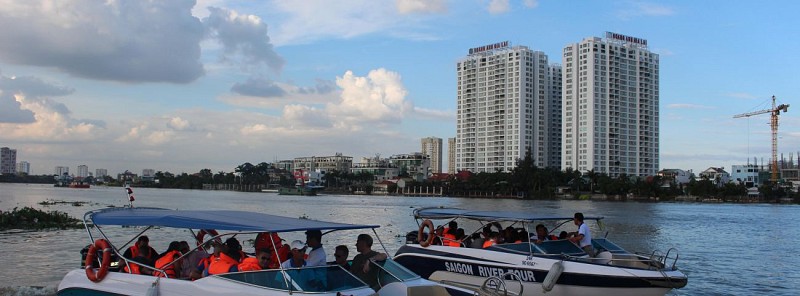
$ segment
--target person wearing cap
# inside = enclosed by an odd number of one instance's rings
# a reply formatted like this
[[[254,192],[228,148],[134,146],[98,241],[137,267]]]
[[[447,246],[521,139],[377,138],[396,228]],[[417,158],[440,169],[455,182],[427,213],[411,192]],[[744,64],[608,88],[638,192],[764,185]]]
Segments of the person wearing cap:
[[[292,257],[281,264],[281,268],[284,269],[299,268],[307,266],[307,262],[305,260],[305,253],[306,247],[301,240],[295,240],[290,243],[291,253]]]
[[[370,265],[375,261],[382,261],[388,258],[387,254],[374,251],[371,248],[373,241],[372,237],[368,234],[361,234],[357,237],[356,248],[358,253],[352,261],[351,269],[351,273],[357,276],[371,287],[375,289],[378,285],[377,274],[377,268],[371,268]]]
[[[322,234],[320,230],[307,230],[306,233],[306,244],[310,249],[306,262],[306,266],[322,266],[326,265],[326,254],[321,243]]]

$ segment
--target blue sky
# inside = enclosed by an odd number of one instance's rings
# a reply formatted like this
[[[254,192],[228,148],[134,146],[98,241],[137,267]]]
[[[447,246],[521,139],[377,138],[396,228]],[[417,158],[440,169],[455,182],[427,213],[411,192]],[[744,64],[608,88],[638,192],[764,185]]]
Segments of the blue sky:
[[[799,93],[797,76],[800,20],[794,15],[800,6],[796,1],[768,1],[756,4],[742,1],[606,1],[504,0],[270,1],[81,1],[3,1],[0,9],[0,101],[0,145],[18,149],[18,160],[30,161],[34,175],[52,173],[54,166],[105,168],[112,174],[126,170],[138,172],[146,168],[174,172],[231,171],[237,164],[341,153],[355,157],[418,152],[420,138],[430,136],[446,138],[455,136],[455,64],[472,47],[504,41],[546,52],[551,63],[561,63],[562,46],[610,31],[647,39],[651,50],[660,54],[661,168],[703,169],[744,163],[754,157],[768,162],[770,151],[769,115],[733,120],[732,115],[769,108],[770,96],[776,95],[779,103],[793,104]],[[797,157],[800,134],[796,106],[780,117],[779,152]]]

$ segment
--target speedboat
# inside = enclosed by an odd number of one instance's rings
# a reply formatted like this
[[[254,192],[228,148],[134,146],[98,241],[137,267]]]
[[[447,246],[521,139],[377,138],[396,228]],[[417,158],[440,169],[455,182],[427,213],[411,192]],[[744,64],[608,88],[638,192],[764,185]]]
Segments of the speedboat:
[[[513,227],[535,235],[535,225],[541,223],[551,225],[554,232],[566,224],[573,221],[573,217],[544,217],[522,212],[488,211],[474,211],[452,208],[423,208],[414,210],[413,214],[421,229],[408,233],[406,244],[399,249],[394,258],[399,263],[419,275],[430,280],[466,288],[486,287],[487,282],[502,294],[527,295],[609,295],[664,295],[673,289],[685,287],[689,278],[675,266],[679,256],[674,247],[665,253],[655,252],[645,254],[628,252],[605,237],[592,239],[592,244],[597,253],[593,258],[568,239],[537,241],[528,235],[520,241],[498,244],[484,248],[458,241],[455,246],[448,241],[442,245],[430,244],[435,236],[432,220],[447,225],[449,221],[457,221],[459,226],[473,225],[478,229],[473,233],[480,233],[484,225],[500,225]],[[594,221],[602,228],[602,217],[585,217],[584,222]],[[430,229],[428,237],[422,234],[426,225]]]
[[[377,238],[376,225],[361,225],[326,222],[302,218],[291,218],[244,211],[218,210],[175,210],[155,208],[137,208],[125,207],[90,211],[84,215],[84,224],[92,244],[86,255],[85,267],[68,272],[58,286],[57,295],[267,295],[311,294],[316,295],[373,295],[377,292],[381,295],[450,295],[449,291],[462,292],[466,291],[456,288],[448,288],[424,279],[391,260],[369,262],[371,268],[376,268],[377,286],[370,286],[363,280],[338,265],[295,268],[283,268],[216,274],[194,280],[172,277],[164,270],[125,258],[120,251],[147,231],[157,229],[187,229],[199,246],[191,251],[197,251],[213,240],[218,241],[221,237],[269,232],[284,234],[298,231],[319,230],[327,235],[335,231],[371,229]],[[107,235],[109,226],[121,226],[129,231],[143,229],[132,239],[123,244],[113,244]],[[120,265],[130,266],[134,264],[158,272],[162,277],[115,271],[108,271],[123,266],[113,266],[117,261],[112,257],[121,258]],[[164,268],[187,256],[191,252],[187,252],[166,265],[160,265]],[[171,239],[186,231],[174,230],[168,234]],[[272,245],[276,245],[274,236],[269,235]],[[207,240],[203,239],[206,233],[211,234]]]

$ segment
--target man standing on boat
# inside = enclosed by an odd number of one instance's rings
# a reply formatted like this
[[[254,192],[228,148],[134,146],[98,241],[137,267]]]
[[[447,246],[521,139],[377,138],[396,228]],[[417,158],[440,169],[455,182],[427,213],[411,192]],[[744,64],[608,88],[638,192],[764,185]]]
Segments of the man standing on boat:
[[[586,252],[590,257],[594,257],[595,253],[591,243],[592,237],[588,226],[584,222],[584,217],[582,213],[579,212],[574,214],[573,220],[575,225],[579,227],[578,231],[574,233],[572,237],[568,240],[576,244]]]
[[[357,238],[356,246],[358,254],[353,258],[350,272],[357,276],[371,287],[374,288],[378,287],[378,281],[377,276],[378,274],[377,267],[370,267],[370,264],[376,261],[382,261],[388,258],[387,254],[374,251],[371,248],[373,241],[372,237],[368,234],[360,234]]]
[[[310,249],[308,256],[306,264],[308,266],[322,266],[326,265],[326,254],[321,243],[322,234],[320,230],[307,230],[306,233],[306,244]]]

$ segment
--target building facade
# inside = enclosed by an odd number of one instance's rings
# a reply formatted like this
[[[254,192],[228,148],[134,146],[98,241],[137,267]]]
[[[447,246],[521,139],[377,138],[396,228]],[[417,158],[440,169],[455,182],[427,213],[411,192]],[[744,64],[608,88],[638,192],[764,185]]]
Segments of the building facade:
[[[56,166],[54,169],[54,174],[57,176],[68,176],[69,174],[69,167],[67,166]]]
[[[17,173],[20,174],[30,175],[30,163],[26,161],[20,161],[17,165],[16,170],[17,168]]]
[[[434,137],[429,137],[421,139],[421,152],[429,157],[431,169],[433,173],[442,173],[442,139]]]
[[[756,187],[761,185],[761,181],[759,177],[761,170],[757,165],[753,164],[748,164],[744,165],[732,165],[730,176],[731,180],[736,183],[745,185],[746,188]]]
[[[344,156],[340,153],[337,153],[333,156],[328,156],[318,157],[314,156],[310,157],[301,157],[293,159],[293,165],[292,169],[295,170],[313,171],[318,170],[325,172],[334,170],[340,172],[350,172],[353,162],[353,158],[350,156]]]
[[[89,176],[89,169],[87,165],[79,165],[77,168],[76,177],[80,178],[84,178]]]
[[[564,46],[562,59],[563,71],[562,149],[561,170],[569,168],[583,172],[591,170],[614,177],[624,174],[635,176],[651,176],[656,174],[659,167],[659,56],[649,51],[644,39],[608,32],[605,38],[591,37],[577,43]]]
[[[455,168],[455,164],[456,138],[448,138],[448,173],[450,174],[454,174],[457,172]]]
[[[8,147],[2,147],[0,150],[0,174],[14,174],[18,171],[16,169],[17,159],[16,161],[17,153],[17,149],[11,149]]]
[[[107,169],[96,169],[95,176],[97,178],[103,178],[107,176],[108,176],[108,174]]]
[[[415,153],[411,154],[402,154],[394,155],[389,158],[389,162],[393,167],[397,167],[401,175],[404,171],[413,179],[418,182],[426,179],[432,175],[430,167],[430,159],[425,155],[421,153]]]
[[[557,81],[561,77],[549,77],[556,70],[549,67],[547,55],[539,51],[534,51],[525,46],[510,46],[507,41],[471,49],[469,55],[457,62],[457,129],[455,155],[455,171],[490,172],[512,170],[529,149],[537,166],[546,167],[551,164],[550,151],[554,146],[550,144],[554,132],[551,123],[560,119],[553,117],[553,108],[560,108],[560,104],[554,104],[548,98],[552,97],[551,85],[560,85]]]

